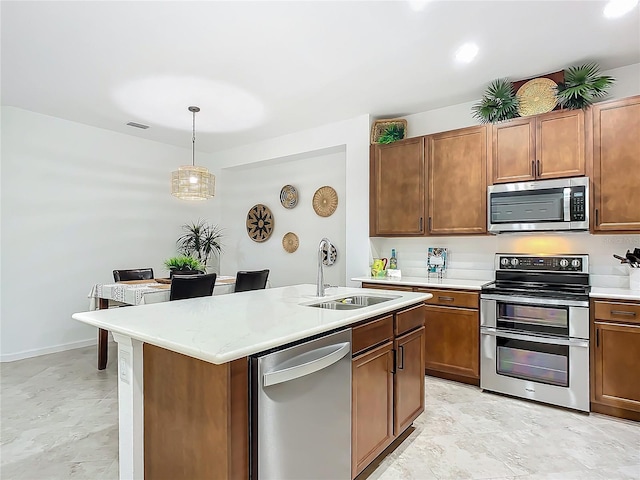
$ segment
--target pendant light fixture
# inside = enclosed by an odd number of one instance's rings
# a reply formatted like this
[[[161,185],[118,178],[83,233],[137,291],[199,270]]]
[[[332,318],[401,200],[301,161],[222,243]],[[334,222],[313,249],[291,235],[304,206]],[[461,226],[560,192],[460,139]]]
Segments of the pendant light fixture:
[[[177,171],[172,172],[171,181],[171,194],[179,198],[186,200],[205,200],[213,197],[215,193],[215,176],[209,172],[207,168],[195,165],[195,114],[201,110],[196,106],[191,106],[187,108],[193,115],[192,155],[192,165],[180,166]]]

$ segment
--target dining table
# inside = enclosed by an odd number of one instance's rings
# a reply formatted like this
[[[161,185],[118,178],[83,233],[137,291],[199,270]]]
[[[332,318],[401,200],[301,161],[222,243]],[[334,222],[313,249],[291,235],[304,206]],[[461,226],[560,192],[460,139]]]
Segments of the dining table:
[[[94,284],[88,296],[90,300],[89,309],[94,310],[119,307],[137,306],[147,304],[170,301],[170,279],[166,278],[123,281],[113,283],[99,284]],[[98,370],[105,370],[108,359],[108,330],[98,328]],[[217,276],[214,288],[213,295],[221,295],[233,293],[235,285],[235,276]]]

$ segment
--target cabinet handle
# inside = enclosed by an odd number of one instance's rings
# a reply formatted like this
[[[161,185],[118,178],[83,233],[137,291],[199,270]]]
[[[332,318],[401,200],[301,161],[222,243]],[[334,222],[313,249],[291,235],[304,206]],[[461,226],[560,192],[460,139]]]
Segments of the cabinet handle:
[[[595,210],[595,224],[596,226],[599,225],[599,213],[597,207]]]
[[[423,230],[423,217],[420,217],[419,220],[419,231],[422,232]]]
[[[428,231],[431,232],[432,224],[432,219],[429,215],[428,220]]]
[[[625,311],[612,310],[610,311],[611,315],[620,315],[631,316],[635,317],[637,313],[633,312]]]
[[[542,172],[542,165],[540,160],[537,160],[537,176],[541,176]]]
[[[396,373],[396,350],[391,350],[392,354],[392,369],[391,373],[394,374]]]
[[[531,163],[531,176],[534,177],[535,177],[535,161],[532,160]]]
[[[439,295],[438,300],[443,301],[453,301],[455,300],[454,297],[444,296],[440,296]]]
[[[596,327],[596,346],[598,349],[599,345],[599,328]]]
[[[398,363],[398,370],[403,370],[404,368],[404,348],[401,344],[398,348],[399,348],[398,352],[400,356],[400,360]]]

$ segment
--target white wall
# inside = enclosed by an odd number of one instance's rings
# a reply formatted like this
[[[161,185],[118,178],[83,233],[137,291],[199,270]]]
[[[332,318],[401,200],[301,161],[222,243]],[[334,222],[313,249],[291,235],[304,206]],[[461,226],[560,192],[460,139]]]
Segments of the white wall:
[[[180,201],[170,195],[170,172],[191,159],[192,151],[34,113],[11,107],[2,107],[2,181],[1,324],[0,360],[6,361],[95,343],[96,329],[72,320],[71,313],[87,310],[89,305],[87,295],[94,283],[112,281],[112,270],[118,268],[153,267],[157,276],[166,276],[162,261],[176,253],[175,243],[182,224],[201,218],[218,222],[218,198],[200,203]]]
[[[261,162],[254,166],[244,166],[222,170],[220,182],[224,187],[222,222],[225,226],[224,273],[234,274],[238,270],[270,269],[269,281],[272,287],[303,283],[316,283],[318,243],[324,237],[329,238],[336,247],[338,254],[336,264],[325,267],[325,282],[334,285],[344,285],[346,268],[345,255],[345,202],[345,151],[343,147],[322,152],[313,152],[305,155],[286,158],[278,162]],[[250,239],[246,230],[245,221],[249,208],[258,203],[265,204],[272,211],[274,222],[273,234],[266,241],[258,243]],[[312,208],[312,197],[316,190],[325,185],[333,187],[338,195],[338,206],[335,213],[328,217],[319,217]],[[288,184],[295,186],[299,194],[298,204],[293,209],[285,209],[280,202],[281,187]],[[287,231],[298,235],[300,246],[294,253],[284,251],[282,240]]]
[[[301,263],[279,265],[272,270],[271,277],[273,285],[294,284],[298,278],[315,283],[316,265],[315,249],[321,237],[332,231],[339,251],[344,265],[327,268],[328,281],[342,285],[358,285],[348,279],[361,274],[368,264],[368,225],[369,115],[363,115],[355,118],[213,154],[209,158],[207,167],[219,169],[222,173],[217,183],[222,201],[223,221],[221,225],[231,233],[224,241],[233,249],[221,256],[221,273],[230,273],[254,261],[242,257],[239,248],[247,246],[248,237],[244,229],[248,209],[255,203],[266,203],[276,215],[277,234],[267,242],[279,243],[286,231],[300,232],[301,250],[292,255]],[[337,165],[344,174],[343,193],[339,191],[340,186],[325,182],[338,190],[339,196],[338,216],[333,220],[329,216],[326,231],[316,215],[304,215],[310,206],[311,196],[316,188],[325,184],[319,175],[330,177],[336,172],[322,172],[321,164],[325,161]],[[286,184],[301,185],[302,205],[286,213],[277,200],[280,188]],[[248,202],[242,196],[252,196],[252,184],[246,184],[244,190],[238,183],[242,177],[251,175],[256,183],[261,171],[269,177],[271,184],[255,197],[257,202]],[[279,230],[279,218],[285,223],[287,230]],[[344,238],[341,249],[335,238]],[[337,219],[342,225],[329,225]],[[236,202],[244,206],[235,210]],[[339,157],[331,157],[337,152],[342,152]],[[339,279],[332,278],[337,274],[341,275]],[[275,173],[271,176],[271,168]]]

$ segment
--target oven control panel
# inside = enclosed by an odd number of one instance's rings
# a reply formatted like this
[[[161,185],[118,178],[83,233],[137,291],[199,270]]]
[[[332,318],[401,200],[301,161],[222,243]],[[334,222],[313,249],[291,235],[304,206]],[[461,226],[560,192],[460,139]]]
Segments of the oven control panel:
[[[588,255],[560,255],[556,256],[546,255],[539,255],[499,254],[496,257],[496,270],[503,270],[547,271],[560,272],[567,272],[588,273]]]

